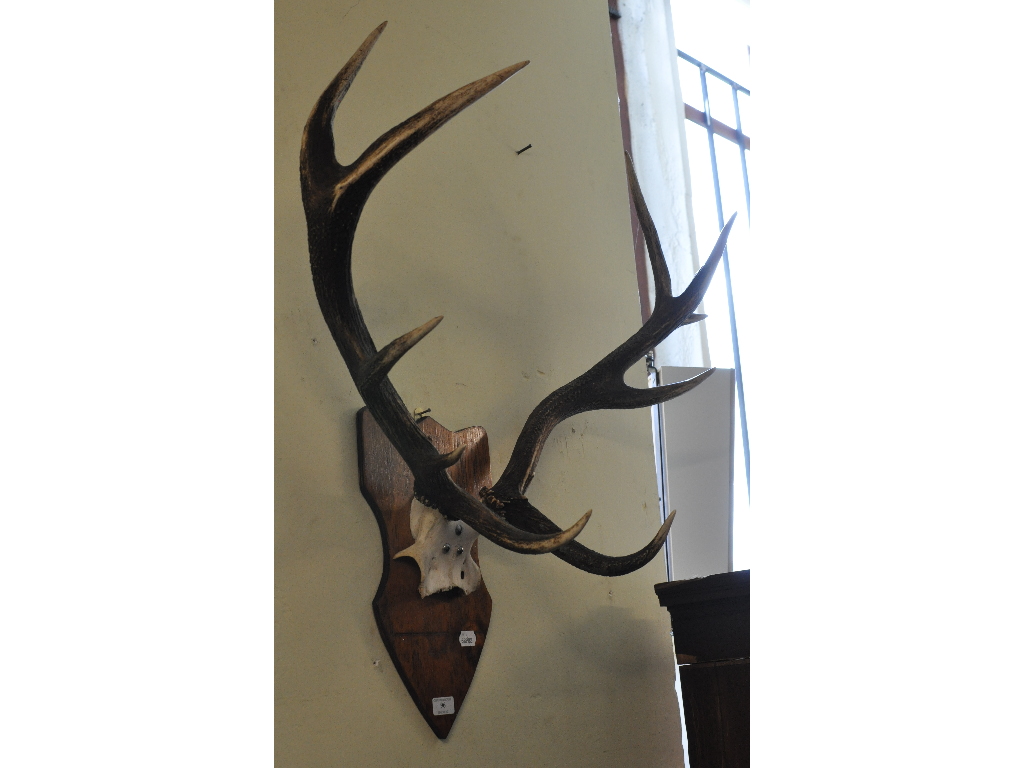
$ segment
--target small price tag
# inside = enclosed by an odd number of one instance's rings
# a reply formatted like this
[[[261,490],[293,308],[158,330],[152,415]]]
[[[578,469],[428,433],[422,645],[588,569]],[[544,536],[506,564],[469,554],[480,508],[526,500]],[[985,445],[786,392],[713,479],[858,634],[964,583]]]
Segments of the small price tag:
[[[433,715],[453,715],[455,711],[454,706],[454,697],[440,697],[432,699],[432,709]]]
[[[476,636],[474,631],[460,631],[459,641],[461,646],[469,647],[470,646],[475,646],[476,642]]]

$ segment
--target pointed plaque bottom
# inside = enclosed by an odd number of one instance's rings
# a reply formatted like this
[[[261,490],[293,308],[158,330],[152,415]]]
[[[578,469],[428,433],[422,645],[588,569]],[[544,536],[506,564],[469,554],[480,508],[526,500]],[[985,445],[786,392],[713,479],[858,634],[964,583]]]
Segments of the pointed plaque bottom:
[[[409,513],[413,496],[413,475],[365,407],[357,413],[360,487],[380,526],[384,553],[383,576],[372,605],[382,640],[419,711],[438,738],[446,739],[470,687],[487,633],[491,611],[491,599],[483,581],[469,596],[457,588],[421,598],[418,592],[420,573],[414,560],[404,557],[394,561],[394,555],[413,544]],[[450,476],[461,487],[476,497],[481,487],[490,486],[488,439],[482,427],[472,427],[452,433],[429,417],[419,422],[420,429],[442,454],[464,445],[468,446],[458,463],[449,469]],[[476,543],[470,553],[479,564]]]

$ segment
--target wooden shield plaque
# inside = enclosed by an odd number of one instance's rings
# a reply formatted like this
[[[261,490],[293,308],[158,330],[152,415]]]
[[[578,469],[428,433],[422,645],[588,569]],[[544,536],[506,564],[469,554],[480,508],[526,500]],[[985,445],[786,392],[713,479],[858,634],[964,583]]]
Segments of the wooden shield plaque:
[[[413,475],[365,407],[357,413],[358,454],[361,491],[377,518],[383,542],[383,575],[372,605],[381,637],[399,673],[419,711],[438,738],[446,739],[465,699],[485,642],[491,610],[491,599],[483,581],[468,595],[458,588],[421,597],[419,593],[420,573],[417,563],[408,557],[393,558],[414,543],[409,514],[413,498]],[[476,497],[481,487],[490,486],[488,442],[484,428],[472,427],[452,433],[429,417],[419,422],[420,429],[442,454],[463,445],[467,446],[459,462],[448,470],[453,481]],[[470,554],[479,564],[476,542]]]

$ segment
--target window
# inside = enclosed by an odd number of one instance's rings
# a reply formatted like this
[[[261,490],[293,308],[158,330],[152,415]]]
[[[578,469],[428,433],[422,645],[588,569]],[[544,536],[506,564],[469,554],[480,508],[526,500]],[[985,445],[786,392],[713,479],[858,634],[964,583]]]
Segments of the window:
[[[695,234],[700,254],[709,253],[728,215],[738,214],[721,267],[722,276],[714,281],[705,298],[705,310],[709,317],[705,322],[710,365],[735,369],[737,426],[733,518],[733,568],[739,570],[748,566],[735,563],[747,559],[744,545],[750,488],[750,450],[740,342],[741,328],[738,316],[733,264],[739,263],[741,280],[743,262],[748,256],[748,232],[750,216],[750,189],[748,169],[750,138],[743,131],[744,106],[749,97],[749,89],[679,49],[679,77],[685,113],[688,163]]]
[[[747,541],[750,492],[750,447],[742,369],[742,337],[744,322],[744,292],[751,289],[744,281],[746,261],[749,257],[750,189],[750,117],[748,84],[750,63],[749,0],[671,0],[673,33],[677,51],[680,94],[684,105],[686,145],[695,239],[699,253],[706,257],[726,219],[735,211],[737,216],[722,266],[723,276],[714,281],[705,299],[707,344],[711,365],[736,369],[736,449],[733,521],[733,568],[749,568]]]
[[[749,91],[743,80],[749,76],[748,4],[747,0],[655,0],[620,4],[614,0],[610,6],[624,142],[631,155],[660,235],[676,290],[682,288],[710,252],[725,220],[735,211],[738,216],[730,236],[728,253],[705,299],[704,310],[710,317],[703,323],[679,330],[656,349],[653,364],[660,373],[710,366],[735,369],[736,390],[732,502],[706,509],[706,517],[729,516],[731,568],[749,568],[745,543],[749,508],[749,474],[750,456],[742,372],[744,266],[748,257],[749,197]],[[642,317],[650,312],[650,284],[645,249],[634,217],[634,240]],[[683,506],[672,497],[663,468],[669,459],[659,446],[662,498],[675,508]],[[655,433],[661,436],[665,418],[661,408],[655,409]]]

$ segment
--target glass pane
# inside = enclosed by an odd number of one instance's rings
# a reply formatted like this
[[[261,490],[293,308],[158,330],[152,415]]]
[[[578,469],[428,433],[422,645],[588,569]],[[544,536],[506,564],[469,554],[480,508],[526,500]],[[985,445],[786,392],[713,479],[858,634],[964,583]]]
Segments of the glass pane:
[[[731,87],[713,75],[709,74],[706,76],[711,112],[713,118],[733,128],[736,128],[735,117],[735,111]]]
[[[728,250],[737,328],[742,356],[743,328],[745,317],[744,310],[751,304],[745,299],[750,289],[748,277],[750,271],[747,265],[749,256],[749,245],[748,226],[739,147],[723,137],[715,136],[715,142],[724,217],[727,218],[735,212],[737,217],[729,238]]]
[[[686,125],[687,153],[689,164],[695,232],[700,262],[704,262],[710,254],[719,233],[718,217],[707,130],[687,120]],[[709,316],[705,323],[708,338],[710,361],[712,365],[723,367],[733,367],[733,362],[730,327],[723,271],[718,270],[705,296],[703,311]]]
[[[749,190],[753,188],[752,175],[752,151],[746,151],[744,156],[747,175],[747,189]],[[748,210],[748,220],[753,216]]]
[[[740,114],[740,123],[743,133],[748,136],[752,136],[754,132],[753,121],[750,105],[750,97],[742,92],[737,92]]]
[[[683,59],[678,58],[678,65],[680,85],[683,101],[703,112],[703,99],[700,81],[699,68]]]
[[[744,190],[739,146],[726,138],[716,135],[715,142],[722,202],[723,215],[726,220],[735,211],[738,215],[737,219],[746,218],[746,198]]]
[[[749,535],[751,531],[752,516],[747,492],[746,473],[738,406],[736,406],[734,445],[733,526],[733,570],[746,570],[751,568],[751,555],[753,548]]]
[[[691,189],[691,197],[695,222],[695,231],[698,249],[702,262],[706,258],[714,244],[718,231],[714,186],[711,171],[709,144],[706,129],[690,121],[685,121],[686,131],[687,150]]]

